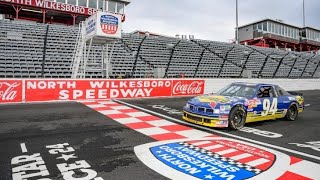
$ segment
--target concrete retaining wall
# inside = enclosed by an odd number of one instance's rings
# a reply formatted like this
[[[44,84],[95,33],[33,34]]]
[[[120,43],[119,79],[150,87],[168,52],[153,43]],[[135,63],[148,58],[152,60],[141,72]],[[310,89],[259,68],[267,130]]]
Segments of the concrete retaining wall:
[[[289,91],[304,90],[320,90],[320,79],[206,79],[205,82],[205,87],[204,91],[205,95],[207,93],[216,92],[224,87],[229,84],[235,82],[259,83],[265,83],[276,84],[283,88],[284,89]]]

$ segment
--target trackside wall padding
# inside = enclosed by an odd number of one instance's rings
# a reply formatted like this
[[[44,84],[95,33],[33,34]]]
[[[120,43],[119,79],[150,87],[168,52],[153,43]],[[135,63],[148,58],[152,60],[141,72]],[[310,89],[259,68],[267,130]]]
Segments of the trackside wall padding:
[[[48,101],[64,101],[101,99],[124,98],[176,97],[179,96],[193,96],[216,92],[231,83],[235,82],[258,83],[276,84],[288,91],[309,90],[320,90],[320,79],[219,79],[186,79],[182,78],[180,79],[0,79],[0,103],[14,103],[25,102]]]

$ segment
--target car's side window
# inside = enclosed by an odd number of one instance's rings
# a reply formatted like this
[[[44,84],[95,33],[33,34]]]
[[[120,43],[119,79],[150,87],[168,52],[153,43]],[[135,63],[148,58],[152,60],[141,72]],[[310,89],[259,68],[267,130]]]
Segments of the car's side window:
[[[277,86],[276,85],[276,90],[279,96],[283,96],[284,94],[283,90],[279,87]]]
[[[262,98],[272,97],[276,97],[276,94],[273,87],[271,86],[263,86],[259,88],[257,93],[257,97]]]
[[[276,91],[274,87],[271,87],[270,92],[272,96],[270,97],[277,97],[278,93]]]
[[[261,87],[258,89],[257,96],[260,98],[270,97],[269,93],[269,89],[266,87]]]

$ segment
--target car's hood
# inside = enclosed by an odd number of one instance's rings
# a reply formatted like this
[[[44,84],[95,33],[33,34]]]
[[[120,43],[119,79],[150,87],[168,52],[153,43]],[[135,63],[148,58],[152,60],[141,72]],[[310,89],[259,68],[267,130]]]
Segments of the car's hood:
[[[196,97],[190,100],[189,101],[190,104],[192,104],[204,107],[211,108],[215,108],[223,104],[224,105],[232,105],[238,103],[243,103],[248,99],[241,97],[234,97],[217,95],[211,94],[206,94],[208,95],[204,95]]]

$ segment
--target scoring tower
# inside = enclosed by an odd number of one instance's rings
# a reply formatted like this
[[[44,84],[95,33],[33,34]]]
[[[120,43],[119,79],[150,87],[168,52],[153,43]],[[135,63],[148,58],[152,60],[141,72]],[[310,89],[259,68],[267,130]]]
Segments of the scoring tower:
[[[118,11],[119,4],[121,4],[125,1],[120,0],[114,1],[105,0],[101,9],[81,23],[79,27],[79,32],[77,38],[77,42],[73,58],[73,62],[71,67],[72,73],[72,78],[86,78],[86,73],[89,71],[101,71],[104,78],[109,78],[110,71],[111,67],[110,61],[116,40],[120,39],[122,36],[122,23],[124,20],[125,15],[123,10],[123,14],[119,14]],[[93,59],[93,64],[89,57],[91,51],[93,47],[96,49],[102,49],[102,54],[101,59]],[[125,2],[128,4],[131,3],[127,0]],[[125,6],[120,6],[121,10]],[[111,49],[109,49],[109,45],[111,45]]]

